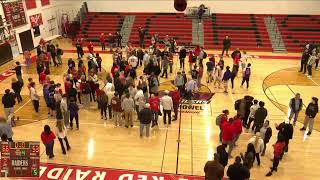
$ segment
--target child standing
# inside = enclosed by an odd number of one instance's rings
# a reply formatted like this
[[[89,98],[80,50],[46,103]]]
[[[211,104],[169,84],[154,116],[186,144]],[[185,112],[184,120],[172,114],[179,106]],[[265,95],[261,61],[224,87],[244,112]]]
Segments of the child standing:
[[[251,74],[251,64],[249,63],[243,72],[243,77],[241,85],[241,89],[243,86],[244,82],[246,82],[247,88],[248,90],[249,86],[249,81]]]
[[[44,130],[41,135],[41,139],[46,148],[46,155],[50,157],[48,158],[51,159],[54,157],[53,151],[54,143],[54,139],[56,139],[56,136],[55,135],[51,130],[49,126],[50,125],[45,125],[44,128]]]
[[[222,74],[222,70],[220,64],[220,63],[215,67],[214,74],[214,85],[216,88],[216,83],[218,83],[218,88],[220,88],[221,81],[222,77],[221,78]]]
[[[224,93],[228,93],[227,88],[228,90],[228,81],[229,81],[231,77],[231,73],[229,65],[228,67],[227,65],[226,70],[223,76],[222,80],[224,88]]]
[[[66,128],[63,121],[61,120],[57,120],[56,122],[56,126],[55,131],[58,137],[58,139],[60,143],[62,151],[65,156],[66,152],[63,142],[63,140],[65,141],[67,149],[68,152],[71,148],[68,141],[66,134],[67,132],[66,133]]]

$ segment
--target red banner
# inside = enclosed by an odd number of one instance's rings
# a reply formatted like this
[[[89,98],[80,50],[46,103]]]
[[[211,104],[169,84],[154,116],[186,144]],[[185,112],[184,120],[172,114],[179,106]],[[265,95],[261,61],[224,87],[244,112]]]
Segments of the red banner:
[[[43,24],[42,17],[41,13],[37,14],[34,15],[30,16],[29,15],[31,26],[34,27],[35,27]]]
[[[36,0],[25,0],[26,8],[29,9],[33,9],[37,7],[36,4]]]
[[[23,25],[27,23],[23,4],[21,0],[17,0],[19,1],[8,2],[2,3],[4,13],[7,21],[11,23],[13,27],[15,27]]]
[[[43,6],[50,5],[50,0],[41,0],[41,5]]]
[[[40,180],[55,179],[61,180],[66,179],[72,179],[77,180],[75,179],[90,180],[94,179],[105,180],[204,180],[204,177],[196,176],[179,175],[149,172],[144,172],[124,170],[111,169],[80,166],[67,165],[51,164],[40,164]]]

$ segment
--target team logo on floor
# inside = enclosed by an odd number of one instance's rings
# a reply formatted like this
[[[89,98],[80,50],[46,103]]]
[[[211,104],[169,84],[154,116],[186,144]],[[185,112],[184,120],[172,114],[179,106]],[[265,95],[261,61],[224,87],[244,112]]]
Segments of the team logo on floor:
[[[180,108],[182,113],[201,114],[211,114],[210,105],[211,100],[214,94],[211,91],[207,86],[202,84],[198,92],[194,93],[193,96],[192,104],[190,107],[189,103],[190,102],[182,97],[182,102],[181,100]],[[174,81],[167,81],[160,83],[159,92],[160,96],[162,96],[162,95],[165,90],[173,91],[177,90],[174,84]]]

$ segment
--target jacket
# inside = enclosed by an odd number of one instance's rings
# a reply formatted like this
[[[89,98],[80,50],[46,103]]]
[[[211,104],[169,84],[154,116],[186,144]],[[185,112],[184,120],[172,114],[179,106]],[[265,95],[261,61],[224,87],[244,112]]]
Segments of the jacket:
[[[233,140],[234,136],[234,132],[232,126],[232,124],[228,122],[224,122],[222,125],[222,142],[231,141]]]
[[[309,103],[308,105],[305,114],[306,112],[306,116],[308,116],[310,118],[315,118],[315,117],[318,112],[318,106],[317,104]]]
[[[184,48],[180,50],[179,55],[179,59],[182,59],[186,58],[186,53],[187,53],[185,48]]]
[[[78,114],[79,108],[77,104],[75,103],[70,103],[69,106],[70,115],[74,115]]]
[[[51,142],[51,141],[55,141],[53,140],[57,138],[56,137],[55,135],[52,131],[48,134],[44,132],[42,132],[41,137],[42,142],[45,144],[47,144]]]
[[[278,134],[278,138],[279,136],[283,136],[285,139],[286,140],[292,139],[293,135],[293,128],[292,124],[288,124],[284,122],[283,122],[277,126],[276,129],[279,130]]]
[[[222,80],[224,81],[228,81],[231,77],[231,71],[230,70],[226,70],[223,76]]]
[[[272,135],[272,129],[270,127],[264,128],[266,127],[262,127],[260,130],[260,134],[266,144],[268,143]]]
[[[121,102],[120,98],[116,97],[113,97],[111,100],[112,111],[117,112],[121,112],[122,110],[121,106]]]
[[[154,112],[159,112],[160,106],[160,98],[155,96],[156,97],[150,97],[148,100],[148,101],[150,105],[150,109]]]
[[[236,116],[235,118],[234,116],[234,120],[232,124],[233,130],[236,135],[240,135],[242,132],[242,122],[240,117]]]
[[[2,100],[2,102],[4,106],[4,108],[12,108],[15,104],[14,94],[13,93],[10,93],[3,95]]]
[[[222,145],[219,145],[217,148],[217,153],[219,156],[219,162],[222,166],[226,167],[224,166],[227,166],[228,162],[228,154],[225,149]]]
[[[208,180],[221,180],[223,178],[224,174],[224,168],[219,162],[214,160],[215,161],[207,161],[207,162],[204,167],[205,179]]]
[[[291,111],[295,112],[299,112],[302,108],[303,102],[301,98],[299,100],[299,107],[298,108],[294,106],[296,105],[295,102],[295,98],[292,98],[290,101],[290,105],[289,103]]]
[[[141,124],[150,124],[153,118],[153,113],[150,108],[145,108],[141,110],[138,115],[139,119]]]
[[[243,165],[249,169],[250,170],[253,166],[254,161],[255,159],[255,155],[254,153],[250,151],[251,152],[246,152],[244,156],[241,156],[241,158],[243,161]]]
[[[229,39],[224,39],[223,42],[223,46],[227,48],[229,48],[231,45],[231,40]]]
[[[267,109],[263,107],[259,107],[255,112],[255,113],[254,117],[255,121],[254,120],[255,124],[263,124],[266,117],[267,117],[268,113],[267,114]]]
[[[11,86],[13,90],[15,93],[20,93],[23,85],[20,81],[16,81],[14,84],[13,82]]]
[[[230,165],[227,171],[227,176],[228,176],[230,180],[242,180],[249,179],[250,177],[250,173],[248,169],[249,168],[247,168],[240,163],[238,164],[239,163],[235,163],[231,165]]]
[[[135,106],[134,107],[134,102],[132,98],[125,98],[121,104],[122,108],[125,112],[128,112],[133,111]]]
[[[180,101],[181,96],[180,98],[180,92],[177,90],[170,92],[170,96],[172,97],[173,104],[179,105]]]

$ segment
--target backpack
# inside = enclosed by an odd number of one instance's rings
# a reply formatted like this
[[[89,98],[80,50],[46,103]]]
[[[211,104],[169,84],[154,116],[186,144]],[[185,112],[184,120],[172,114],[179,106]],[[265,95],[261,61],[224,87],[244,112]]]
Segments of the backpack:
[[[223,114],[220,114],[220,115],[216,117],[216,125],[219,126],[221,125],[221,121],[223,116]]]
[[[207,58],[207,54],[204,50],[203,53],[203,59]]]
[[[237,110],[241,109],[240,108],[241,99],[237,100],[236,100],[234,105],[234,109]]]

